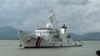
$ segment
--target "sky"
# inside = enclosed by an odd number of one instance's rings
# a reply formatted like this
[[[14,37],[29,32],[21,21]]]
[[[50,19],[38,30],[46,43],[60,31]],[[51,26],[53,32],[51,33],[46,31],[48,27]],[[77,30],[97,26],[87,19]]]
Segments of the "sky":
[[[60,27],[64,24],[66,24],[68,28],[68,31],[71,33],[81,34],[85,33],[96,32],[100,32],[100,0],[0,0],[0,27],[8,26],[13,27],[17,29],[28,31],[33,31],[36,26],[43,23],[43,22],[48,20],[48,14],[50,10],[53,10],[56,16],[56,19],[58,23],[59,28]]]

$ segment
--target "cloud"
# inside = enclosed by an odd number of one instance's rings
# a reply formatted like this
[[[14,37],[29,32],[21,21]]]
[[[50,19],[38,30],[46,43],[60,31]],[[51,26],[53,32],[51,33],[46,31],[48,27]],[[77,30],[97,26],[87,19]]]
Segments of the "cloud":
[[[88,0],[59,0],[58,3],[64,5],[84,5],[88,3]]]
[[[37,25],[42,24],[44,20],[47,21],[48,19],[48,11],[53,10],[54,10],[54,13],[55,11],[57,22],[58,20],[59,27],[63,25],[64,24],[66,24],[68,27],[68,31],[74,33],[79,34],[91,32],[100,32],[100,28],[99,26],[100,22],[99,24],[100,18],[99,20],[100,16],[99,17],[100,13],[100,1],[98,0],[77,0],[79,1],[75,0],[53,0],[55,1],[51,0],[0,0],[0,24],[1,28],[3,26],[11,26],[16,28],[21,29],[28,31],[33,31],[33,30]]]

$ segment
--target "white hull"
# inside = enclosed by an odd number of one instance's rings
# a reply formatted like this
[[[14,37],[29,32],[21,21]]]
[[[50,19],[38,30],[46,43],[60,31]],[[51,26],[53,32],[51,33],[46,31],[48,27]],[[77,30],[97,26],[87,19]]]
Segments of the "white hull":
[[[57,41],[51,41],[40,39],[42,40],[38,41],[40,43],[37,43],[38,38],[36,38],[30,35],[28,35],[24,33],[19,33],[20,37],[20,45],[21,43],[23,47],[26,48],[35,48],[36,47],[37,48],[46,47],[44,48],[49,47],[69,47],[78,46],[82,46],[82,43],[77,41],[77,42],[72,41],[72,40],[68,42],[67,43],[67,39],[65,42]]]

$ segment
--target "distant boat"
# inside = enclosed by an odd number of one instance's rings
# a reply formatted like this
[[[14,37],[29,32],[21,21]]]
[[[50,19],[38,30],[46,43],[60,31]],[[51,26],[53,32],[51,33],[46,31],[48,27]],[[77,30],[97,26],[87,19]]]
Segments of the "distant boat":
[[[22,31],[19,31],[20,45],[21,46],[25,48],[29,48],[34,47],[38,48],[45,47],[67,47],[78,46],[82,46],[82,43],[79,41],[73,41],[68,34],[67,30],[67,26],[66,28],[65,23],[60,29],[57,27],[56,18],[55,20],[55,15],[52,11],[49,16],[49,20],[46,25],[45,22],[43,27],[43,25],[36,27],[35,33],[31,35],[26,33]]]

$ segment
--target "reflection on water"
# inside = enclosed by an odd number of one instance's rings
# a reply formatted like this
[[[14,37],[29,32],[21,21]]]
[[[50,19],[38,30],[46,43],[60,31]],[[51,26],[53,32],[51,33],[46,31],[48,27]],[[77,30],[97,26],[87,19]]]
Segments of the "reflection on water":
[[[56,48],[31,48],[27,49],[21,48],[19,46],[19,41],[17,40],[0,40],[0,56],[96,56],[96,52],[95,54],[96,50],[99,50],[100,48],[100,41],[83,41],[83,44],[85,44],[81,47],[70,47]]]

